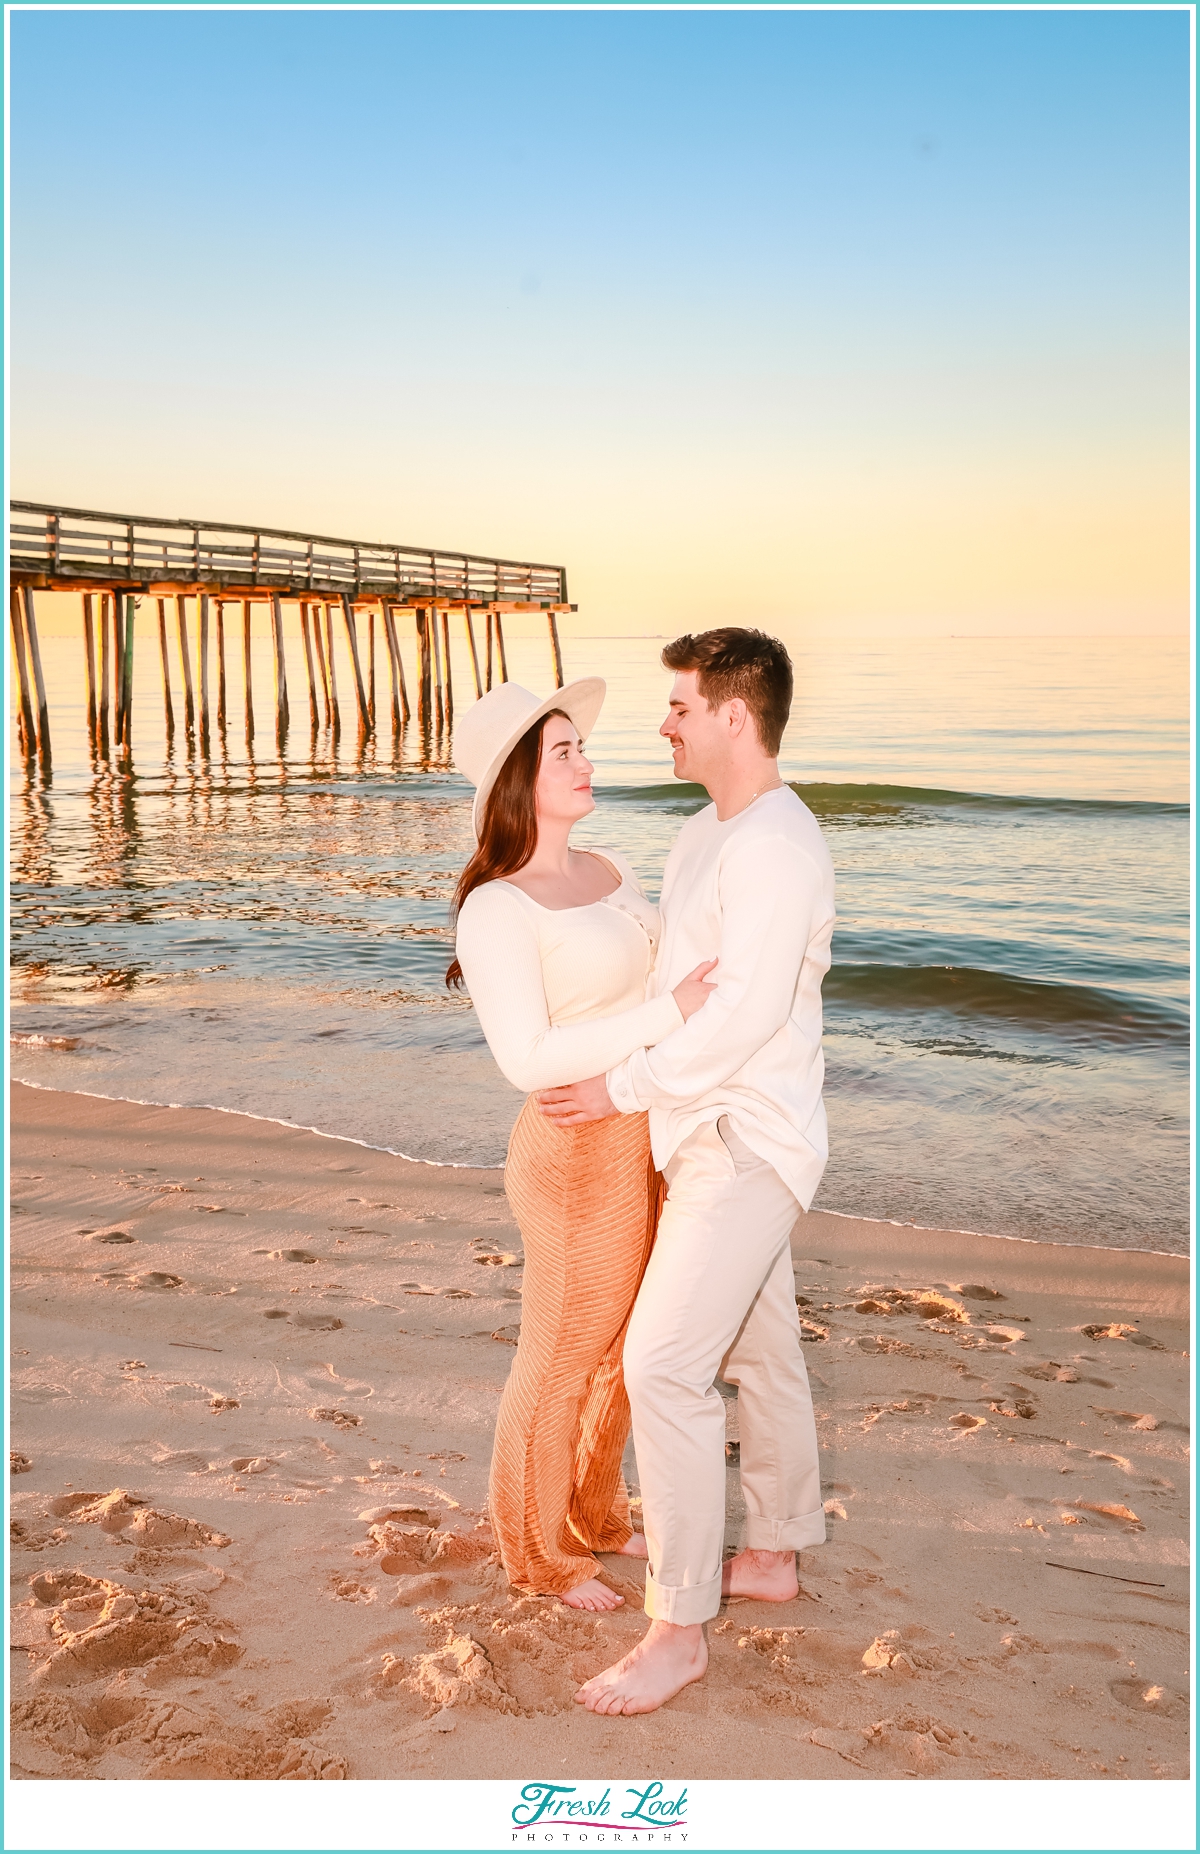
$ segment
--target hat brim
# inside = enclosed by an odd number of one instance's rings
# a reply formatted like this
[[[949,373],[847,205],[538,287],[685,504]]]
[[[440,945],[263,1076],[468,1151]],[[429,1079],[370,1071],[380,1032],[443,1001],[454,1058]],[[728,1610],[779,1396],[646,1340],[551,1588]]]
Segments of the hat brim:
[[[519,740],[548,714],[560,709],[568,716],[583,741],[587,739],[600,713],[606,694],[606,684],[603,678],[591,677],[577,680],[558,689],[522,720],[498,749],[477,787],[472,810],[472,826],[478,840],[486,804],[502,767]]]

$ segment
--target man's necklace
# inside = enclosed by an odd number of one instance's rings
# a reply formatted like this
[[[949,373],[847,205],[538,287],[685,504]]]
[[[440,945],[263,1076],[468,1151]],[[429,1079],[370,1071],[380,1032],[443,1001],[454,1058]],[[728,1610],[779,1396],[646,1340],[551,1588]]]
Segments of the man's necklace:
[[[785,783],[781,777],[777,777],[773,782],[760,788],[751,794],[744,804],[735,815],[739,815],[743,811],[760,796],[772,790],[781,788]]]

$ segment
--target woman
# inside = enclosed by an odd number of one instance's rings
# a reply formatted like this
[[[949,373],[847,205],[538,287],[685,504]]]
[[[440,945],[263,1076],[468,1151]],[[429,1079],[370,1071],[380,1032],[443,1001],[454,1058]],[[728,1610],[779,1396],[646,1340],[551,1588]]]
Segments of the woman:
[[[504,1181],[525,1245],[522,1335],[498,1413],[488,1510],[512,1586],[589,1610],[611,1609],[623,1600],[596,1576],[595,1550],[645,1556],[645,1537],[633,1532],[620,1465],[630,1423],[620,1368],[623,1336],[654,1237],[660,1199],[645,1115],[617,1116],[575,1129],[556,1128],[538,1109],[536,1091],[603,1073],[637,1049],[660,1041],[706,1001],[709,961],[663,998],[644,1000],[659,922],[627,863],[614,852],[573,852],[568,841],[573,824],[594,810],[590,767],[581,749],[604,701],[604,681],[592,677],[566,686],[544,701],[508,682],[479,700],[456,727],[455,762],[477,788],[472,816],[478,844],[455,889],[456,957],[447,974],[447,985],[466,983],[491,1050],[507,1079],[529,1094],[511,1135]]]

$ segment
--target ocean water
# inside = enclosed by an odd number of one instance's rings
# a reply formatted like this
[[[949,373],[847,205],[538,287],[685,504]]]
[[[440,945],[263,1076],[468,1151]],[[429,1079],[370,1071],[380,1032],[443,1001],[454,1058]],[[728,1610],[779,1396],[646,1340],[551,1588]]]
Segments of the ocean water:
[[[839,919],[825,999],[830,1161],[817,1202],[823,1209],[1044,1240],[1184,1252],[1188,1231],[1189,885],[1188,651],[1181,639],[821,639],[785,634],[797,667],[797,698],[781,764],[826,831],[838,876]],[[43,637],[55,753],[48,778],[12,760],[12,1076],[49,1087],[258,1113],[441,1163],[500,1164],[520,1099],[494,1069],[469,1002],[445,993],[449,893],[469,849],[468,789],[452,770],[450,733],[392,737],[379,684],[380,735],[362,749],[346,703],[340,736],[310,728],[298,639],[290,637],[293,718],[282,758],[273,734],[265,640],[255,643],[256,741],[246,744],[238,638],[230,642],[228,719],[203,753],[179,725],[179,663],[172,643],[178,725],[167,743],[153,619],[139,632],[133,750],[128,758],[88,748],[79,630]],[[658,728],[668,684],[653,637],[565,637],[567,675],[604,674],[610,695],[592,743],[598,804],[576,841],[621,848],[654,893],[674,834],[705,795],[675,782]],[[509,625],[509,673],[539,691],[551,686],[546,637]],[[470,697],[470,661],[456,638],[453,670],[460,707]]]

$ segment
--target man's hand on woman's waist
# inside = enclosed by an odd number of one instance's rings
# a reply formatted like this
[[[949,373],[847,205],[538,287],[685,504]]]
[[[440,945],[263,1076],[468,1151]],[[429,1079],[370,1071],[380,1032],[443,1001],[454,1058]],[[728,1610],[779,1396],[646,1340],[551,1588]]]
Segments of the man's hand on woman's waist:
[[[610,1117],[618,1112],[608,1093],[605,1076],[601,1075],[570,1085],[540,1092],[536,1097],[540,1111],[558,1125],[566,1127],[580,1125]]]

